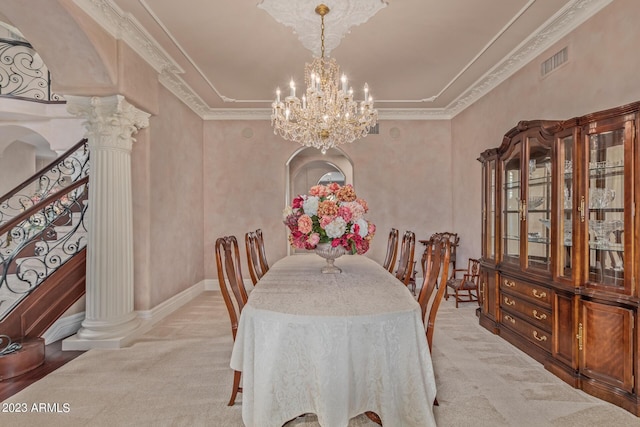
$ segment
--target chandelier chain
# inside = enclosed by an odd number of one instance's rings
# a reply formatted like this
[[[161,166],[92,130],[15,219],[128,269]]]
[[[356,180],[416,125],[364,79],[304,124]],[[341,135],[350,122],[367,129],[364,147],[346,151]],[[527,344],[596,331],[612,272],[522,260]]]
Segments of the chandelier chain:
[[[322,14],[321,17],[321,58],[323,58],[324,60],[325,54],[325,43],[324,45],[325,37],[324,33],[325,29],[324,18],[324,14]]]

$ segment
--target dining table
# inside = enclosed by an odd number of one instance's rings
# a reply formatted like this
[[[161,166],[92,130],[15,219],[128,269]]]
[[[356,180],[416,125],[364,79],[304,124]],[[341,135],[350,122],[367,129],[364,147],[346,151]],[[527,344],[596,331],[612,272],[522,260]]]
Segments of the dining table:
[[[374,260],[362,255],[346,255],[334,260],[342,272],[338,274],[321,274],[325,260],[314,254],[292,254],[277,261],[251,291],[241,314],[230,363],[231,368],[242,373],[242,419],[247,427],[281,427],[288,421],[305,414],[315,414],[322,427],[346,427],[352,418],[370,411],[378,415],[384,426],[436,426],[433,409],[436,390],[434,372],[419,305],[407,287]]]

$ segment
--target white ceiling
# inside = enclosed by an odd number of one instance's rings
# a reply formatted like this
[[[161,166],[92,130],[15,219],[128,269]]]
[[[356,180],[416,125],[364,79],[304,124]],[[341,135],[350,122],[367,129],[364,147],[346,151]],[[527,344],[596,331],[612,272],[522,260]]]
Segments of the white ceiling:
[[[336,59],[356,90],[367,82],[382,118],[451,118],[530,61],[552,44],[613,0],[387,0],[386,5],[366,22],[352,28],[330,55]],[[304,64],[313,58],[292,29],[281,24],[258,5],[262,0],[74,0],[112,35],[125,41],[162,73],[161,82],[205,119],[248,118],[266,118],[277,86],[285,88],[292,77],[302,89]],[[345,0],[296,0],[296,6],[308,1],[312,13],[316,3],[332,4]],[[330,12],[325,19],[326,32],[331,32],[332,17]],[[309,27],[309,31],[319,32],[320,19],[315,26]]]

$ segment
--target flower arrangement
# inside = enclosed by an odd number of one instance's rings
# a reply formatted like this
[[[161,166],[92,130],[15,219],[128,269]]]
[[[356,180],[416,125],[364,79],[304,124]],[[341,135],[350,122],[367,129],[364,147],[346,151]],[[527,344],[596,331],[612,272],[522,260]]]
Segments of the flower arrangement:
[[[316,248],[319,243],[331,243],[332,247],[342,246],[350,254],[363,254],[368,251],[371,240],[375,233],[375,225],[364,218],[364,214],[368,213],[368,206],[366,201],[357,197],[354,189],[350,184],[341,186],[335,182],[328,185],[316,185],[310,188],[309,194],[296,196],[290,205],[283,212],[284,222],[290,229],[289,241],[293,248],[312,250]]]

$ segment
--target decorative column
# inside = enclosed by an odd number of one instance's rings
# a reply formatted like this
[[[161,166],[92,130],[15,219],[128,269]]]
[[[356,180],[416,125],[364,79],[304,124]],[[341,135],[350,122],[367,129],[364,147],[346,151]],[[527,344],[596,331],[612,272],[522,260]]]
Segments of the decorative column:
[[[140,325],[134,310],[131,169],[131,152],[134,134],[139,130],[148,126],[149,114],[139,110],[127,102],[122,95],[105,97],[88,97],[66,96],[68,112],[85,119],[90,157],[90,176],[87,218],[88,223],[86,298],[85,319],[75,338],[64,345],[65,349],[85,349],[95,347],[119,347],[126,344],[123,340]]]

